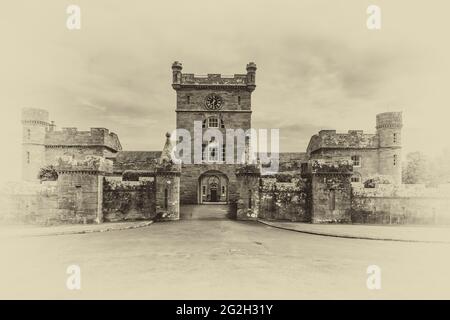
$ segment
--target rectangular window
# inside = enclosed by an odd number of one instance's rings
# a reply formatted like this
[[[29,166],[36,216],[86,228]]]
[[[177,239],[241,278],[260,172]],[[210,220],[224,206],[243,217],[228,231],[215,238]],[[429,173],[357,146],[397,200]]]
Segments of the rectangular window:
[[[190,104],[190,97],[188,94],[187,99],[187,104]]]
[[[202,146],[202,159],[203,161],[206,160],[206,143],[203,143]]]
[[[211,128],[217,128],[219,127],[219,123],[217,118],[209,118],[208,121],[208,127]]]
[[[222,151],[221,158],[224,163],[226,160],[226,145],[224,142],[222,145]]]
[[[218,149],[216,146],[209,146],[208,149],[208,161],[213,162],[217,161],[219,160]]]
[[[394,155],[393,158],[393,165],[396,166],[397,164],[397,155]]]
[[[352,176],[351,178],[351,182],[360,182],[360,180],[359,176]]]
[[[240,106],[241,102],[241,98],[242,97],[238,96],[238,103]]]
[[[351,157],[351,159],[353,163],[353,167],[360,167],[361,165],[361,156],[355,155]]]
[[[248,190],[249,194],[248,204],[248,208],[251,209],[252,207],[252,190]]]

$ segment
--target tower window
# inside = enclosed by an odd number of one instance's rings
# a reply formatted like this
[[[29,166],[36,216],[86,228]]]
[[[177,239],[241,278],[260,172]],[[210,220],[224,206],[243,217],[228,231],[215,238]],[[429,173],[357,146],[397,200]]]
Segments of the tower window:
[[[248,204],[248,208],[251,209],[252,207],[252,190],[250,190],[252,189],[248,190],[249,194]]]
[[[202,123],[202,128],[219,128],[219,124],[220,126],[220,128],[225,128],[223,120],[215,117],[209,117],[211,118],[204,119]]]
[[[393,133],[393,143],[397,143],[397,134],[395,133]]]
[[[205,196],[206,196],[206,186],[204,185],[202,185],[202,195]]]
[[[353,163],[353,167],[361,167],[361,156],[355,155],[350,157],[352,158],[351,159]]]
[[[30,152],[27,151],[27,163],[30,164]]]
[[[240,106],[241,102],[241,98],[242,97],[238,96],[238,103]]]
[[[222,195],[225,196],[225,192],[226,192],[225,186],[223,186],[221,187],[222,191]]]
[[[219,157],[218,158],[218,153],[217,146],[215,145],[211,145],[209,146],[208,147],[208,161],[212,162],[217,161],[218,161]]]
[[[394,155],[393,158],[393,165],[396,166],[398,161],[397,156],[398,155]]]
[[[188,104],[192,103],[190,101],[190,95],[187,95],[187,104]]]
[[[27,129],[27,139],[30,140],[31,138],[31,129]]]
[[[202,146],[202,160],[205,160],[206,158],[206,148],[207,144],[205,143],[203,143]]]
[[[222,158],[221,156],[223,162],[227,161],[226,160],[226,145],[224,142],[222,145],[222,156],[221,154]]]
[[[219,126],[219,122],[217,118],[209,118],[208,121],[208,127],[211,128],[218,128]]]

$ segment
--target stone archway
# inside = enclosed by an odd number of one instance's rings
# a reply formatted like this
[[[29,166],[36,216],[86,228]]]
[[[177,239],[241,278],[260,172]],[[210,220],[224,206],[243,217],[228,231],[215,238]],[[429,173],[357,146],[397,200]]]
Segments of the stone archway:
[[[228,193],[229,195],[228,186],[228,177],[223,173],[214,169],[209,171],[205,172],[199,177],[198,186],[198,204],[224,204],[228,203]]]

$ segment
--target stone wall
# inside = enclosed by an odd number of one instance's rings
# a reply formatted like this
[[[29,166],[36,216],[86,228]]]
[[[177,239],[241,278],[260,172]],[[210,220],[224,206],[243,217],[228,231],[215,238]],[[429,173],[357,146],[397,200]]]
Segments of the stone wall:
[[[322,149],[316,152],[311,155],[311,159],[320,159],[337,161],[341,159],[346,160],[344,159],[350,160],[352,156],[361,156],[360,160],[361,162],[359,166],[353,166],[353,174],[359,176],[361,182],[365,181],[379,171],[379,149],[352,149],[342,148],[340,149],[330,149],[328,150]]]
[[[134,220],[144,220],[154,218],[156,213],[155,200],[155,184],[154,179],[151,179],[142,181],[124,181],[120,178],[113,178],[105,177],[103,188],[103,220],[106,222],[127,221]]]
[[[312,160],[302,165],[302,177],[306,179],[306,190],[307,194],[306,201],[306,207],[311,217],[311,223],[346,223],[351,221],[351,201],[352,187],[350,182],[350,178],[353,168],[351,163],[346,161],[324,161]]]
[[[22,223],[48,225],[59,223],[59,218],[57,185],[56,181],[46,181],[41,183],[37,182],[33,183],[32,182],[10,183],[2,189],[0,202],[2,207],[2,213],[0,218],[3,222],[12,223]]]
[[[365,188],[361,185],[356,185],[353,187],[352,208],[352,223],[397,224],[450,224],[450,188],[447,186],[442,186],[438,188],[427,188],[423,185],[405,185],[397,186],[389,184],[379,184],[372,188]]]
[[[301,179],[292,179],[292,182],[279,182],[274,178],[262,178],[260,188],[260,199],[259,218],[270,220],[283,220],[299,222],[311,222],[311,217],[306,209],[306,199],[307,195],[305,182]]]

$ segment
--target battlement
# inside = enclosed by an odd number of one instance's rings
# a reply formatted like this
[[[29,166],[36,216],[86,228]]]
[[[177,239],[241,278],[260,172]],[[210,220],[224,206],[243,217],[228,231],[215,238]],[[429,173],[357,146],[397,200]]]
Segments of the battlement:
[[[312,136],[307,149],[308,154],[320,149],[333,149],[337,148],[356,149],[364,148],[371,149],[378,147],[377,136],[374,134],[369,134],[365,133],[361,130],[349,130],[348,133],[337,133],[336,130],[321,130],[317,135]]]
[[[88,156],[81,160],[75,160],[73,157],[67,156],[65,157],[60,157],[55,168],[58,173],[71,173],[75,172],[77,173],[81,172],[94,173],[96,172],[111,173],[113,172],[113,161],[97,156]]]
[[[188,85],[241,85],[246,86],[246,74],[242,74],[226,75],[217,74],[197,75],[189,73],[184,73],[186,74],[182,74],[181,80],[181,84]]]
[[[115,151],[123,150],[117,135],[105,128],[91,128],[90,131],[79,131],[74,126],[55,131],[50,131],[46,133],[45,145],[49,147],[66,146],[104,146]]]
[[[312,160],[302,163],[301,172],[302,170],[302,175],[315,174],[347,174],[351,175],[353,171],[353,165],[351,161],[342,159],[343,160]]]
[[[173,76],[172,87],[176,90],[185,87],[212,87],[216,86],[227,87],[243,87],[250,91],[255,90],[255,81],[256,65],[254,62],[250,62],[246,67],[247,73],[243,74],[224,75],[220,74],[197,75],[192,73],[182,73],[183,66],[180,62],[176,61],[172,64],[172,70]]]
[[[376,115],[376,127],[377,129],[384,128],[401,128],[402,126],[402,112],[385,112]]]

